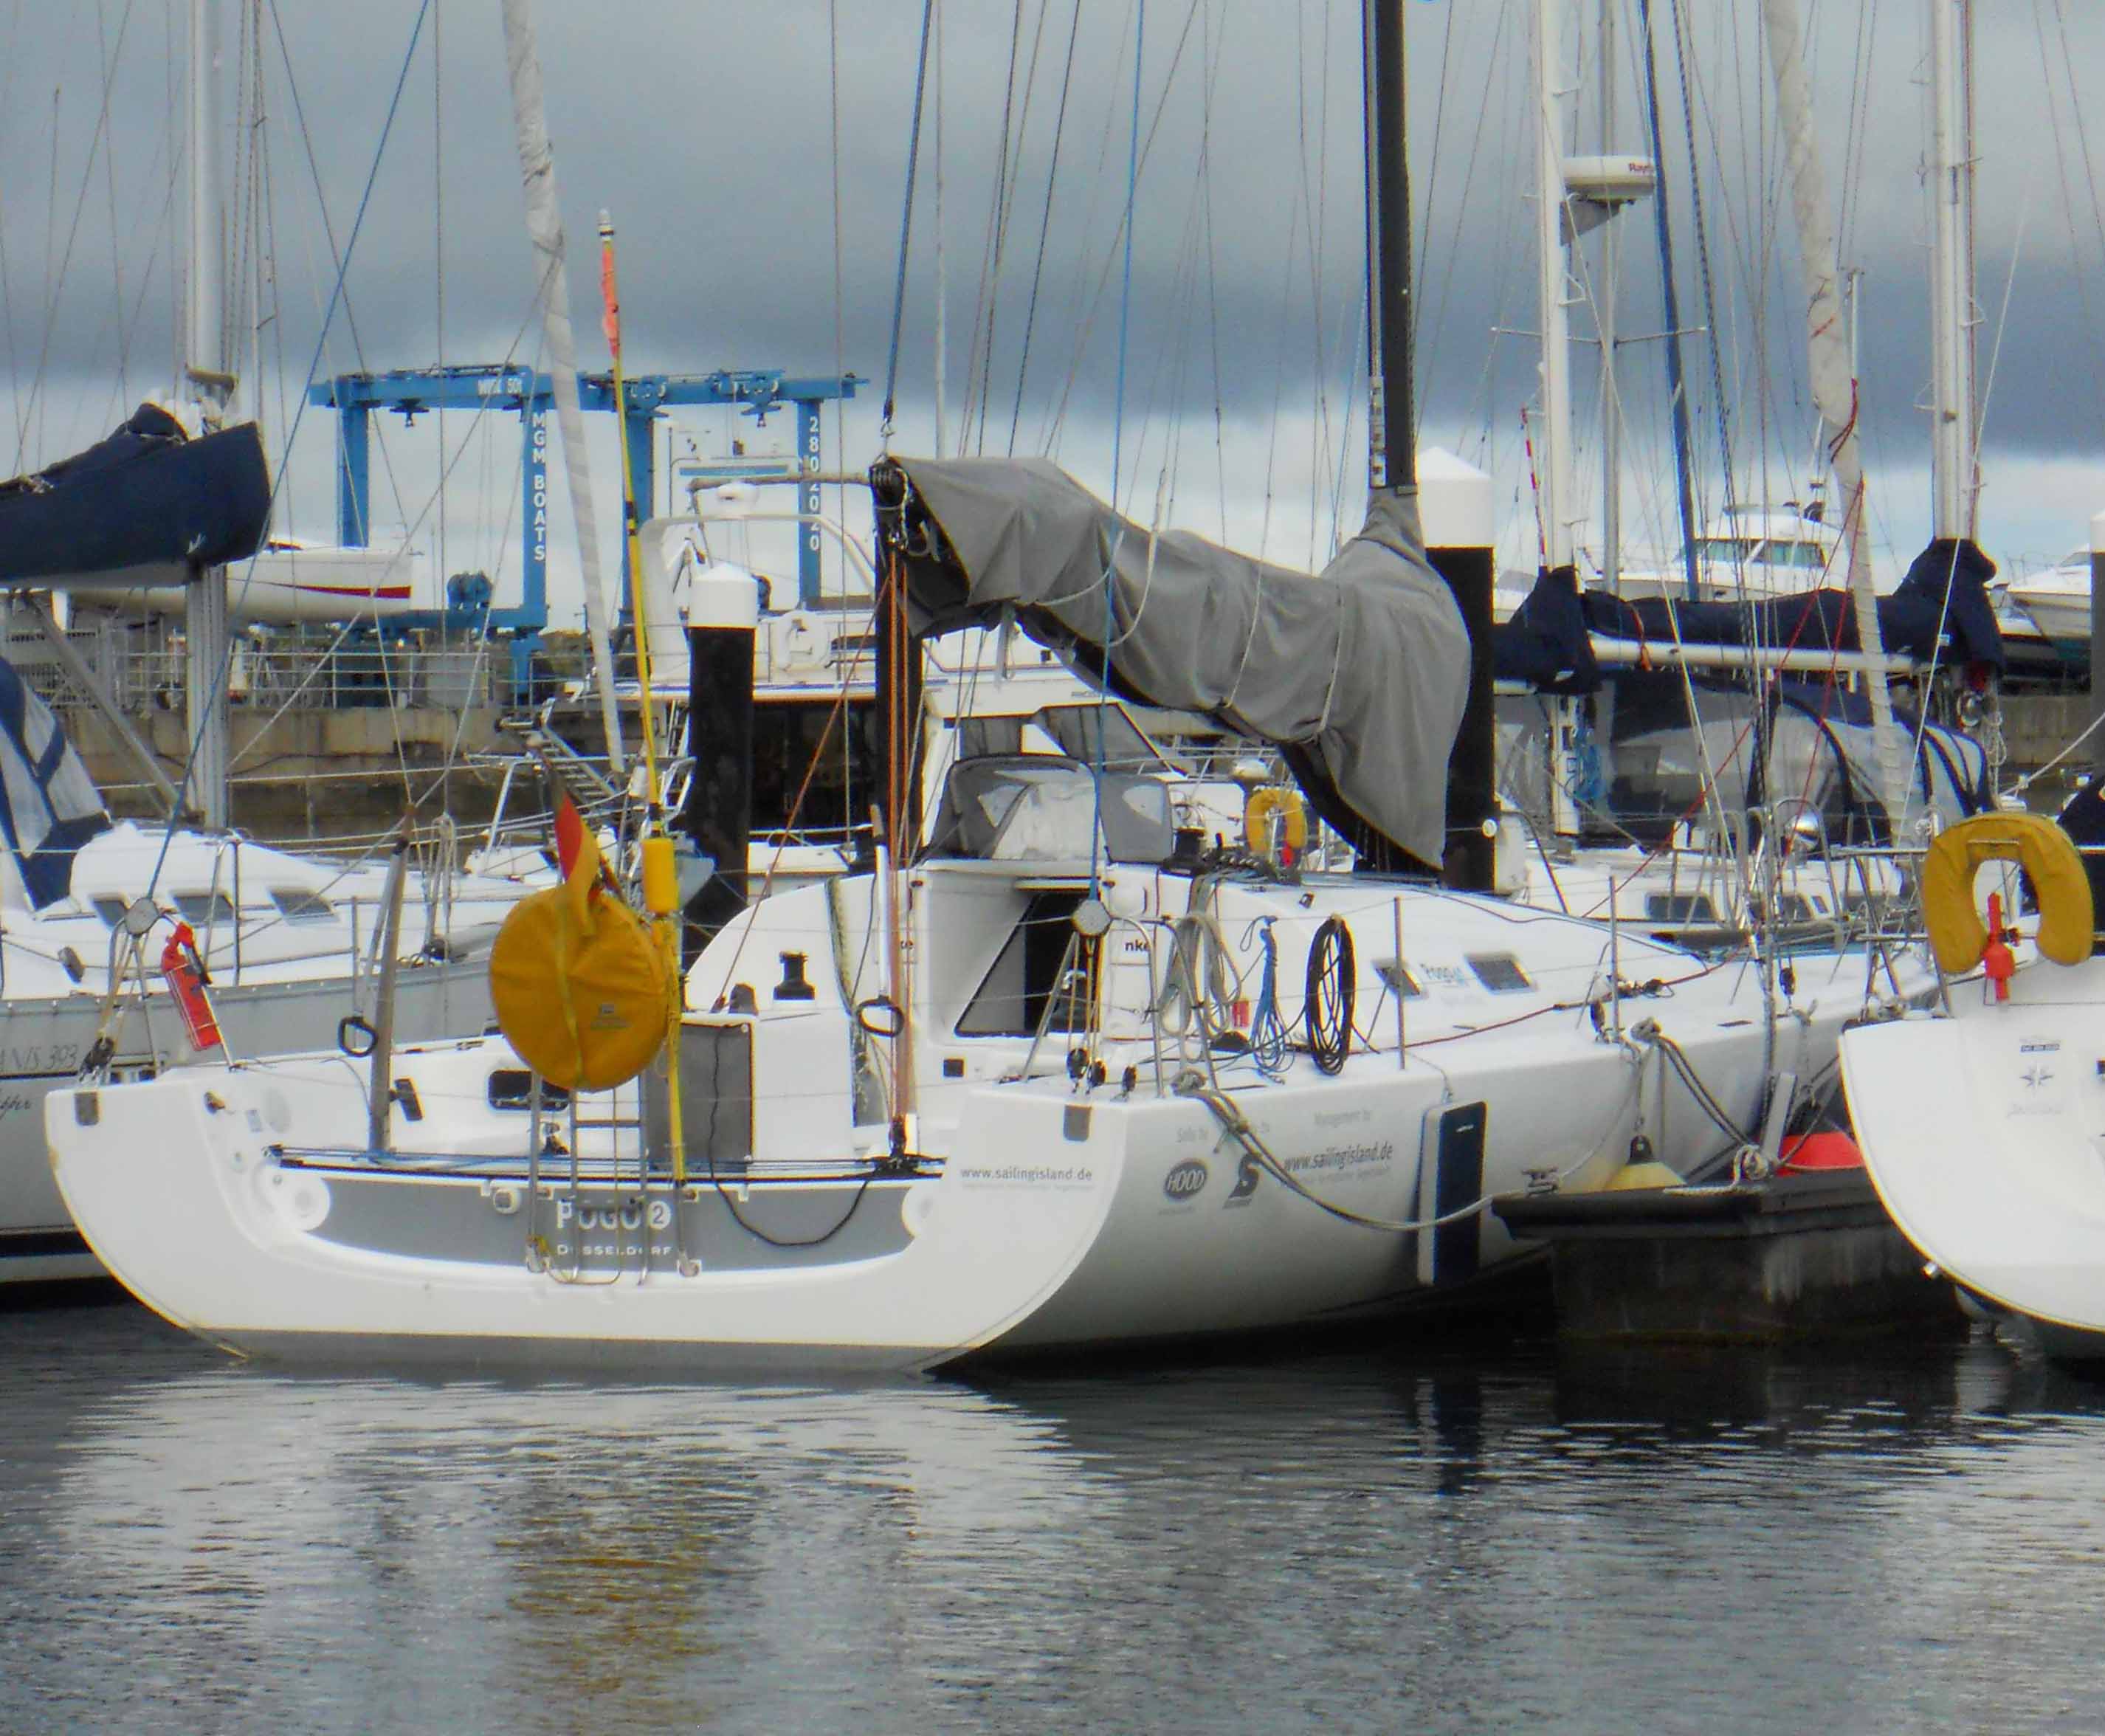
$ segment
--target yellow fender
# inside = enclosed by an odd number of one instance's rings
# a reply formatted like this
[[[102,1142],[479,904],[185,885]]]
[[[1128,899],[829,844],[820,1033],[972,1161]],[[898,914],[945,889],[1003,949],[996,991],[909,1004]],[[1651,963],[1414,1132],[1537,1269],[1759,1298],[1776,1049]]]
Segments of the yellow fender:
[[[605,1090],[633,1078],[655,1059],[668,1039],[670,981],[664,957],[639,915],[600,884],[600,852],[589,831],[580,828],[581,842],[564,884],[525,898],[507,915],[489,954],[490,990],[499,1028],[524,1061],[550,1083],[568,1089]],[[646,882],[664,872],[664,865],[646,865]]]
[[[2042,955],[2063,965],[2079,964],[2092,955],[2094,929],[2091,891],[2083,859],[2068,835],[2052,819],[2026,812],[1998,812],[1974,816],[1944,830],[1930,843],[1922,868],[1922,893],[1926,927],[1938,964],[1948,974],[1963,973],[1980,962],[1990,935],[1974,902],[1974,882],[1978,868],[1991,861],[2015,861],[2030,876],[2040,913],[2036,942]]]
[[[1254,790],[1247,799],[1244,815],[1244,836],[1246,847],[1255,854],[1269,857],[1283,843],[1298,856],[1306,849],[1308,830],[1307,812],[1298,791],[1288,787],[1268,784]]]

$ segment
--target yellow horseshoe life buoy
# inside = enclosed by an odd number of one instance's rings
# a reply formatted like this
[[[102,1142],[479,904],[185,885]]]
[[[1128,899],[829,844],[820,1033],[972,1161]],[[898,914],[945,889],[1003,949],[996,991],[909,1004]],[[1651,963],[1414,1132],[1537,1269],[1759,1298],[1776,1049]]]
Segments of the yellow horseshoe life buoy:
[[[1244,815],[1244,843],[1254,853],[1268,857],[1277,856],[1282,846],[1298,857],[1307,848],[1308,827],[1306,809],[1298,792],[1289,788],[1269,785],[1258,788],[1247,798]]]
[[[667,1040],[670,1002],[665,963],[641,917],[601,884],[597,843],[571,816],[569,827],[574,856],[563,883],[523,899],[507,914],[489,955],[490,992],[500,1031],[524,1061],[547,1081],[567,1089],[606,1090],[634,1077],[654,1060]],[[652,870],[646,862],[646,877],[662,879],[662,869]]]
[[[2029,875],[2040,911],[2036,941],[2042,956],[2066,965],[2079,964],[2092,955],[2094,918],[2090,888],[2081,856],[2067,834],[2053,820],[2026,812],[1999,812],[1976,815],[1944,830],[1930,844],[1922,866],[1922,890],[1925,924],[1938,964],[1948,974],[1963,973],[1980,962],[1990,937],[1974,903],[1974,879],[1979,867],[1992,861],[2015,861]]]

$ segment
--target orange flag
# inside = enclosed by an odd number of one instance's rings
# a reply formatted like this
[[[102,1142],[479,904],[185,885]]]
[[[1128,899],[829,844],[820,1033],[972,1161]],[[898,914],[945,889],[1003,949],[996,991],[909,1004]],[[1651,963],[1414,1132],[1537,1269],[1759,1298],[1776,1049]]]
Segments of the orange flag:
[[[618,365],[620,354],[619,312],[615,279],[615,256],[611,236],[603,240],[601,278],[601,285],[603,306],[601,326],[610,351]]]

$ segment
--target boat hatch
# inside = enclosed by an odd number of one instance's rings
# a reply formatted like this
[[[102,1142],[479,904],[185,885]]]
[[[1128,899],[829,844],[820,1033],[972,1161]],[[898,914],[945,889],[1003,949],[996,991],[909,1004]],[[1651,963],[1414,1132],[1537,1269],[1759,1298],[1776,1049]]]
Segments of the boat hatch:
[[[272,888],[269,896],[282,917],[290,922],[324,922],[333,919],[334,912],[328,901],[320,894],[297,888]]]
[[[1520,966],[1516,957],[1509,954],[1468,955],[1465,960],[1484,987],[1492,993],[1531,992],[1535,986]]]

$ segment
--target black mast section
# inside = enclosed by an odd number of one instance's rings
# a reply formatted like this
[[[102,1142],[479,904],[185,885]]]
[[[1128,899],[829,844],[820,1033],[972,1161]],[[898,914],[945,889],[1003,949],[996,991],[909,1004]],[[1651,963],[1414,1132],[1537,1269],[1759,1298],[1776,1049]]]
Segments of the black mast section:
[[[1370,485],[1374,490],[1411,488],[1416,482],[1411,347],[1412,328],[1409,185],[1406,148],[1404,0],[1365,0],[1363,19],[1365,106],[1366,189],[1370,383]]]
[[[1410,194],[1407,159],[1404,0],[1365,0],[1363,15],[1368,229],[1370,492],[1415,492],[1417,480],[1412,356],[1413,326]],[[1489,891],[1494,885],[1496,766],[1492,651],[1494,566],[1490,549],[1428,548],[1428,559],[1452,592],[1471,641],[1471,675],[1466,709],[1449,763],[1443,878],[1459,889]],[[1376,848],[1366,866],[1393,870],[1407,865]]]

